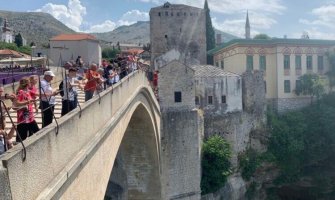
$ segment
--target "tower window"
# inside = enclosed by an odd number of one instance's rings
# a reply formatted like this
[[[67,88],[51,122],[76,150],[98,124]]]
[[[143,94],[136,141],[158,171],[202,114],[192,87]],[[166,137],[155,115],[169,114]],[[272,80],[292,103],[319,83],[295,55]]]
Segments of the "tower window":
[[[227,96],[223,95],[221,97],[221,102],[222,104],[226,104],[226,97]]]
[[[182,102],[182,95],[180,91],[178,91],[174,93],[175,100],[175,104],[176,103]]]
[[[208,104],[213,104],[213,96],[208,96]]]
[[[200,100],[199,96],[195,96],[195,103],[196,105],[200,105]]]
[[[165,38],[168,38],[167,34],[166,36],[165,34]]]
[[[159,11],[158,16],[161,16],[161,13]]]

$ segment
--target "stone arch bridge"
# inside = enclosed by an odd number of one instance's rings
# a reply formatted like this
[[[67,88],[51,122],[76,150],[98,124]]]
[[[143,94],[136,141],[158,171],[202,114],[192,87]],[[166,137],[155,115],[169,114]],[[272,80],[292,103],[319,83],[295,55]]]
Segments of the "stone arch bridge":
[[[81,112],[77,109],[58,120],[59,126],[54,123],[50,125],[25,141],[26,149],[26,159],[22,160],[23,150],[22,145],[17,145],[7,153],[1,157],[0,174],[0,199],[8,200],[47,199],[104,199],[108,183],[113,184],[112,189],[117,190],[119,196],[123,199],[164,199],[164,190],[162,186],[161,145],[161,135],[160,131],[161,117],[158,103],[151,89],[144,72],[137,71],[124,79],[114,87],[102,92],[100,98],[96,97],[82,106]],[[115,182],[111,182],[110,175],[113,167],[122,172],[115,176]]]

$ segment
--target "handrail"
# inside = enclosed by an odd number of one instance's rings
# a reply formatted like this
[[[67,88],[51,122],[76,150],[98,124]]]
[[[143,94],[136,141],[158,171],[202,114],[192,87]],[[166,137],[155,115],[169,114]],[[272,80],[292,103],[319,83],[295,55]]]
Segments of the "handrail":
[[[23,148],[23,155],[22,160],[25,161],[26,159],[26,149],[21,137],[20,134],[18,134],[17,128],[14,123],[12,117],[11,117],[4,101],[0,99],[0,113],[1,111],[0,115],[2,115],[3,114],[2,109],[2,104],[4,108],[10,120],[10,121],[14,128],[20,141],[19,141]],[[7,146],[6,139],[7,138],[4,138],[5,139],[5,143]]]

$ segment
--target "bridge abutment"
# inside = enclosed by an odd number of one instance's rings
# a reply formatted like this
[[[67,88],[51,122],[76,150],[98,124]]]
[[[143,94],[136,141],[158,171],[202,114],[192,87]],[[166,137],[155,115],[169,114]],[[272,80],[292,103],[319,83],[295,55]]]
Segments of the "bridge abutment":
[[[165,187],[166,193],[165,199],[175,199],[200,200],[200,183],[201,177],[200,160],[200,143],[201,127],[199,127],[199,117],[197,111],[179,111],[177,112],[166,112],[162,113],[162,141],[161,139],[162,150],[163,183]]]

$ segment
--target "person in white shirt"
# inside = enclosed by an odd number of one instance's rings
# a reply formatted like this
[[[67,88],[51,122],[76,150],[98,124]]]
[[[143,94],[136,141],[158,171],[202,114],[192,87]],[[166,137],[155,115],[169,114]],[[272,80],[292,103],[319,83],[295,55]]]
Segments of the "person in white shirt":
[[[51,81],[53,80],[54,74],[52,71],[45,71],[43,80],[41,80],[41,86],[40,84],[41,90],[41,101],[40,105],[42,116],[42,126],[43,128],[52,123],[53,119],[54,108],[55,104],[55,97],[59,92],[60,91],[53,90],[51,86]]]
[[[63,116],[77,107],[77,96],[78,94],[77,87],[81,87],[81,86],[77,78],[77,69],[75,68],[69,68],[68,73],[68,74],[62,83],[62,89],[63,93],[61,93],[62,97],[62,107],[61,116]]]

